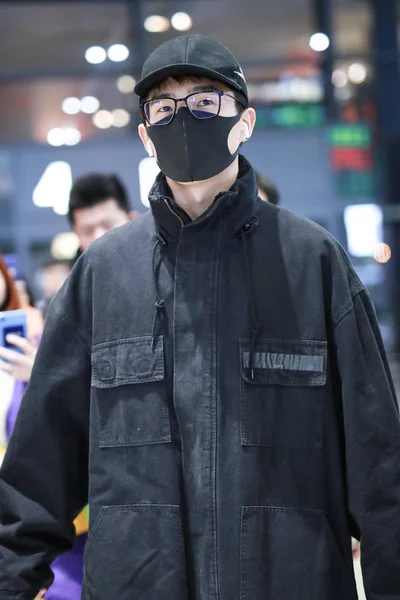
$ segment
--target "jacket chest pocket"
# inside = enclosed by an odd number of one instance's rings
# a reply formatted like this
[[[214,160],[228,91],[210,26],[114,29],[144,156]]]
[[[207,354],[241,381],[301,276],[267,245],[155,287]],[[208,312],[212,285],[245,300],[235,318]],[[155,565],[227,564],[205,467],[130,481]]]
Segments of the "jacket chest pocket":
[[[241,382],[241,445],[246,446],[257,446],[297,448],[322,448],[323,414],[327,364],[327,343],[321,341],[267,339],[261,338],[256,341],[253,357],[251,358],[251,342],[247,339],[240,339]],[[254,368],[251,376],[250,362]]]
[[[100,447],[137,446],[171,442],[171,435],[165,382],[163,337],[159,336],[155,340],[150,336],[127,339],[96,345],[92,352],[92,389],[98,413]]]

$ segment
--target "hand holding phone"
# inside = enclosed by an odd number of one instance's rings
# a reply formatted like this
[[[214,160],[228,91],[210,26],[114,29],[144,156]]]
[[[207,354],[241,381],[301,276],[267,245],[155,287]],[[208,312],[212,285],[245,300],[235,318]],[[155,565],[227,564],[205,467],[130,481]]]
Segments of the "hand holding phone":
[[[6,339],[10,335],[16,335],[23,338],[27,337],[26,315],[24,310],[13,310],[11,311],[0,312],[0,346],[9,349],[15,349],[11,343]],[[21,352],[21,349],[17,350]]]
[[[0,369],[6,372],[16,379],[27,382],[30,378],[37,349],[37,343],[26,339],[26,319],[24,311],[8,311],[4,313],[0,313]]]

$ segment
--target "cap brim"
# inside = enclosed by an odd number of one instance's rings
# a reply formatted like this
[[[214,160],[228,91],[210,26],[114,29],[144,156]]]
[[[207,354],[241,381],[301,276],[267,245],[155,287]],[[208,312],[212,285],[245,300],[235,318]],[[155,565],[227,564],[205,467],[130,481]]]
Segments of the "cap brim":
[[[139,96],[143,98],[155,87],[170,77],[186,75],[191,76],[202,76],[225,83],[230,87],[244,94],[241,86],[228,77],[225,76],[218,72],[211,69],[185,63],[180,64],[170,65],[157,70],[140,80],[134,88],[134,92]]]

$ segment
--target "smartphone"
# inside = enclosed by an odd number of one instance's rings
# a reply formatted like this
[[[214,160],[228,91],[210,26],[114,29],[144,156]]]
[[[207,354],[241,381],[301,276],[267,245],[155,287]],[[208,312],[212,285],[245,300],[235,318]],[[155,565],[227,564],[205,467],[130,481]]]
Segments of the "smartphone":
[[[26,315],[24,310],[12,310],[10,311],[0,312],[0,345],[6,348],[16,351],[21,351],[14,346],[8,343],[6,338],[10,334],[14,334],[26,338],[27,334]]]

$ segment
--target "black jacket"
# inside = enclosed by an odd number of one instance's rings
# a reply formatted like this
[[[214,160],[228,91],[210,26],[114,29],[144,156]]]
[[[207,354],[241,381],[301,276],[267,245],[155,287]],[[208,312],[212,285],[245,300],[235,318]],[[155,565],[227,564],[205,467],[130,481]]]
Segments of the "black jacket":
[[[0,600],[30,600],[39,588],[51,584],[50,562],[71,546],[74,530],[71,522],[89,499],[91,525],[85,560],[84,600],[356,600],[350,535],[360,538],[367,600],[400,600],[400,425],[392,382],[371,301],[339,244],[325,230],[296,215],[258,200],[253,170],[242,158],[240,177],[231,191],[220,195],[206,213],[193,223],[168,197],[166,182],[160,176],[151,195],[152,212],[101,238],[80,258],[67,282],[51,306],[33,374],[1,472],[0,489]]]

